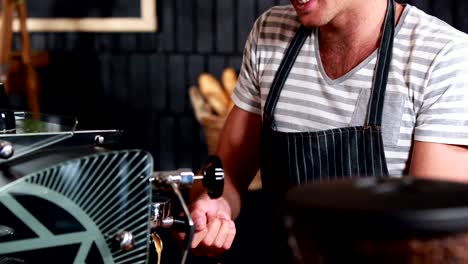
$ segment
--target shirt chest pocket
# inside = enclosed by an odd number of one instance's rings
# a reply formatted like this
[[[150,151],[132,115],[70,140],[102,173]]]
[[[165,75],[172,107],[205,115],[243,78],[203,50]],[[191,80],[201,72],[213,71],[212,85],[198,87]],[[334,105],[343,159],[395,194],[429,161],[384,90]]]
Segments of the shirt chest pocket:
[[[385,97],[382,121],[382,133],[383,141],[385,146],[395,146],[398,142],[399,138],[403,112],[404,102],[404,98],[403,94],[392,92],[386,92]],[[368,107],[371,90],[367,89],[361,89],[356,105],[356,107],[354,111],[351,119],[350,126],[360,126],[364,125],[368,111]]]

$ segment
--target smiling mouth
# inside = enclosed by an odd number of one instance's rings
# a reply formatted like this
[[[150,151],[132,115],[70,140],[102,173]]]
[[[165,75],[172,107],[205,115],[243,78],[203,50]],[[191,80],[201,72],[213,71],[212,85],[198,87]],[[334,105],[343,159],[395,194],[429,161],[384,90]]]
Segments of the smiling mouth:
[[[312,0],[297,0],[296,2],[300,5],[304,5],[310,1]]]
[[[311,3],[315,0],[295,0],[295,4],[296,8],[297,8],[302,11],[304,11],[308,9],[309,9],[309,7],[313,4]]]

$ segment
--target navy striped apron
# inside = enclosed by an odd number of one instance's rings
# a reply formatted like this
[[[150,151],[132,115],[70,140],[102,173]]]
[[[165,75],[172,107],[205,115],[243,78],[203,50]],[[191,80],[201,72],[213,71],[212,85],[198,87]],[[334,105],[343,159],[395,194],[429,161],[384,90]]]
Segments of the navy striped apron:
[[[392,53],[395,18],[395,1],[390,0],[384,24],[384,30],[380,45],[372,92],[365,124],[361,126],[339,128],[315,132],[307,132],[289,133],[277,131],[273,116],[282,88],[299,53],[303,44],[311,33],[311,29],[301,26],[289,46],[276,74],[265,104],[263,117],[261,147],[261,171],[263,188],[267,191],[282,193],[290,187],[309,182],[326,181],[356,177],[386,177],[388,173],[381,131],[382,117],[385,93]]]
[[[386,177],[388,174],[381,132],[382,117],[385,93],[392,52],[395,20],[395,0],[389,0],[378,56],[377,66],[375,71],[371,97],[364,126],[347,127],[315,132],[286,133],[277,131],[274,118],[274,112],[283,86],[305,41],[311,33],[311,29],[301,26],[289,46],[276,74],[264,107],[261,142],[261,163],[262,191],[265,196],[263,205],[260,209],[263,218],[261,230],[266,231],[261,234],[263,246],[271,249],[264,255],[265,263],[295,263],[287,242],[288,235],[282,219],[281,204],[282,195],[291,187],[309,182],[327,181],[357,177]]]

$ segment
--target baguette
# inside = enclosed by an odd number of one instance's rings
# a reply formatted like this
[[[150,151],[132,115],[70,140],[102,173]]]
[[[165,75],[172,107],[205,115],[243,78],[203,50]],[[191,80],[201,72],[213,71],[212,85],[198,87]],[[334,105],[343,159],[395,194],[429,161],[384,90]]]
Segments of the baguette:
[[[198,121],[201,122],[206,116],[211,115],[211,108],[207,105],[203,96],[200,92],[198,88],[195,86],[191,86],[189,89],[189,95],[193,109],[194,109],[195,116]]]
[[[201,94],[205,97],[209,105],[211,106],[215,113],[222,116],[226,115],[229,109],[229,99],[223,88],[217,79],[212,75],[208,73],[204,73],[199,76],[198,82]]]
[[[229,67],[223,71],[221,79],[224,87],[225,88],[228,95],[229,96],[231,96],[234,89],[236,85],[237,81],[237,74],[235,70],[233,68]]]
[[[223,71],[223,73],[221,79],[226,92],[229,98],[230,99],[233,92],[236,86],[238,77],[236,72],[233,68],[229,67]],[[231,99],[228,106],[228,111],[230,111],[234,105],[233,101]]]

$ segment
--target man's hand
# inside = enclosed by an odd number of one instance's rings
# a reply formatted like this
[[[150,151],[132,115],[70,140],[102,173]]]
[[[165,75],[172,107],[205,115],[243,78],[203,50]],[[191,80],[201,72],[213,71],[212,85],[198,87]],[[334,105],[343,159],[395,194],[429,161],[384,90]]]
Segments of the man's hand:
[[[215,256],[220,254],[231,248],[236,232],[235,224],[231,219],[231,211],[227,202],[223,198],[215,199],[211,199],[208,195],[204,194],[191,204],[191,215],[195,225],[195,232],[191,246],[194,250],[195,254]]]

